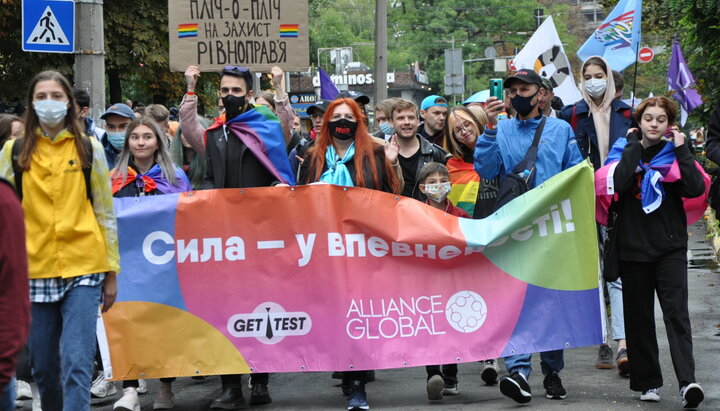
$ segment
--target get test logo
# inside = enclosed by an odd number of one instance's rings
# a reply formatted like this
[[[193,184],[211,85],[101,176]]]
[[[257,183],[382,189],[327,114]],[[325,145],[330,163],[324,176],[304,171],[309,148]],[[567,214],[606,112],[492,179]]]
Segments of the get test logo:
[[[228,331],[233,337],[240,338],[254,337],[264,344],[276,344],[282,341],[286,336],[298,336],[308,334],[312,327],[312,321],[310,316],[304,312],[288,312],[279,304],[272,302],[266,302],[258,305],[252,313],[235,314],[228,319],[227,326]]]

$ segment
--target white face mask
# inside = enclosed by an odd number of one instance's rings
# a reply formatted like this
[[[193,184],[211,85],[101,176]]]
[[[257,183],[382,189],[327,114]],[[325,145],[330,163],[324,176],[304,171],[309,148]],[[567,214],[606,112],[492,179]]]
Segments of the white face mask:
[[[45,99],[33,103],[34,108],[40,122],[46,126],[53,127],[59,124],[66,116],[68,108],[68,101],[56,101],[58,100]]]
[[[429,184],[425,184],[425,195],[429,198],[438,203],[440,203],[444,201],[451,190],[451,182],[443,182],[445,183]]]
[[[584,87],[586,92],[593,98],[598,98],[604,95],[607,88],[607,79],[599,79],[593,78],[584,82]]]

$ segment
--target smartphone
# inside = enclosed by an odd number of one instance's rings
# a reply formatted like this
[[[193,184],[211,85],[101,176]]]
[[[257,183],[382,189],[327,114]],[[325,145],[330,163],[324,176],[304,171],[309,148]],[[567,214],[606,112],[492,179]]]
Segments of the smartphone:
[[[495,78],[489,80],[489,84],[490,96],[498,97],[498,100],[503,101],[504,99],[504,95],[503,80],[501,79]]]

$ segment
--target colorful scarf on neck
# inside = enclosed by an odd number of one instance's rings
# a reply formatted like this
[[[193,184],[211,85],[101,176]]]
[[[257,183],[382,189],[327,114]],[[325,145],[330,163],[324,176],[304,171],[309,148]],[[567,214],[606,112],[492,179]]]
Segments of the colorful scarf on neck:
[[[348,148],[342,159],[340,159],[333,145],[332,144],[327,147],[325,157],[327,169],[320,177],[319,181],[336,185],[352,187],[354,186],[349,170],[345,164],[353,160],[355,152],[354,141]]]
[[[158,164],[154,164],[145,174],[138,173],[133,167],[128,166],[127,178],[124,182],[121,174],[112,174],[112,191],[113,195],[129,184],[134,183],[145,193],[150,193],[157,189],[160,193],[165,194],[190,191],[192,190],[191,186],[185,174],[181,169],[174,167],[177,186],[172,185],[163,175],[162,170]]]
[[[258,105],[228,121],[223,117],[217,118],[215,123],[207,130],[211,130],[226,126],[229,133],[240,139],[270,173],[283,183],[295,185],[295,179],[286,152],[286,145],[280,121],[267,106]]]
[[[644,213],[648,214],[656,210],[662,203],[666,195],[662,183],[671,183],[681,179],[680,169],[674,151],[675,147],[672,142],[668,142],[654,158],[647,164],[640,161],[636,168],[636,172],[645,171],[640,185],[641,201]],[[606,165],[595,172],[596,218],[601,225],[607,225],[609,207],[613,201],[617,201],[619,197],[614,188],[614,172],[628,141],[624,138],[619,138],[613,146],[608,154]],[[702,175],[705,183],[706,189],[704,195],[693,199],[683,198],[683,202],[689,225],[700,219],[706,210],[710,184],[710,178],[697,161],[695,161],[695,166]]]
[[[446,165],[448,169],[452,186],[451,190],[448,197],[452,204],[464,210],[471,216],[473,215],[481,182],[479,175],[475,171],[472,163],[468,163],[459,158],[452,157],[448,160]]]

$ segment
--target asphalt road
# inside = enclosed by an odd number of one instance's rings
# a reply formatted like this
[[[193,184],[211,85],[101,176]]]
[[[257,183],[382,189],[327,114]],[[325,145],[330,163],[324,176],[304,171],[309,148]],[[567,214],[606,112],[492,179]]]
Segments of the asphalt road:
[[[618,410],[639,409],[660,410],[681,409],[681,402],[668,349],[661,310],[656,303],[656,319],[661,363],[665,384],[660,393],[660,403],[640,403],[637,393],[630,391],[628,380],[620,377],[615,370],[599,370],[594,367],[598,347],[585,347],[567,350],[565,356],[565,370],[560,374],[569,396],[564,400],[549,400],[544,397],[538,355],[533,358],[534,370],[530,380],[534,400],[526,407],[539,410]],[[704,224],[698,223],[690,228],[689,279],[690,309],[696,366],[696,378],[706,391],[702,409],[720,409],[720,314],[720,277],[712,248],[705,239]],[[485,386],[480,378],[481,364],[470,363],[459,366],[460,394],[437,403],[428,403],[425,391],[425,368],[382,370],[376,372],[377,380],[367,385],[368,399],[372,409],[395,410],[446,410],[511,409],[519,407],[515,402],[504,397],[496,386]],[[271,375],[270,387],[273,403],[265,406],[245,407],[266,410],[345,410],[345,400],[330,373],[292,373]],[[201,381],[184,378],[178,379],[173,385],[177,402],[176,411],[207,410],[213,398],[220,393],[220,377],[213,376]],[[93,400],[93,411],[111,411],[113,402],[120,397],[120,384],[118,384],[118,394],[111,398]],[[153,393],[157,391],[158,381],[149,381],[149,393],[140,397],[143,410],[152,410]],[[24,409],[31,410],[30,402],[26,400]],[[250,398],[246,389],[245,398]]]

